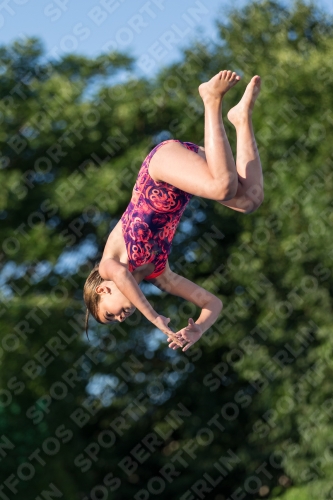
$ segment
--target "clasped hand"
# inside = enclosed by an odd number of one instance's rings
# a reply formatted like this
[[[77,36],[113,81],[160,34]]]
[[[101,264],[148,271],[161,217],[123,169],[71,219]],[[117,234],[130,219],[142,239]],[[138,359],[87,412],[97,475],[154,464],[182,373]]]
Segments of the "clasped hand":
[[[173,349],[177,349],[178,347],[182,347],[184,352],[196,342],[201,338],[203,332],[201,327],[195,323],[191,317],[188,321],[188,325],[182,329],[177,332],[173,332],[168,326],[170,319],[163,316],[159,315],[155,320],[153,324],[168,336],[169,347]]]
[[[174,334],[178,341],[179,339],[182,343],[183,350],[184,352],[188,349],[196,342],[200,339],[203,333],[201,327],[195,323],[191,317],[188,321],[188,325],[184,328]],[[179,344],[175,342],[173,338],[170,335],[167,340],[168,340],[170,348],[175,349],[179,348]]]

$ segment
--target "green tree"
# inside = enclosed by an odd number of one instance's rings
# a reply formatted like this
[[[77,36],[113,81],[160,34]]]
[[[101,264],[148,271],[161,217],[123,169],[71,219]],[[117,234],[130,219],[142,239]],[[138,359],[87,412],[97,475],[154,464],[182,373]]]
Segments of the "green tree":
[[[298,1],[288,9],[270,0],[231,12],[225,23],[218,23],[221,43],[215,46],[197,43],[184,51],[183,62],[162,69],[154,81],[132,78],[124,83],[110,84],[108,79],[124,69],[132,69],[134,61],[124,54],[109,54],[93,60],[72,56],[51,64],[43,62],[43,50],[38,40],[2,48],[1,153],[2,282],[0,435],[2,439],[1,491],[9,497],[19,494],[30,500],[47,490],[58,490],[67,498],[154,498],[246,499],[332,497],[332,403],[329,380],[332,373],[331,300],[332,153],[329,139],[333,122],[331,59],[333,22],[313,7]],[[242,72],[244,84],[256,73],[262,77],[263,87],[253,119],[265,176],[265,201],[256,213],[245,216],[207,200],[192,200],[176,235],[170,261],[173,269],[218,295],[225,302],[221,318],[194,348],[183,354],[169,350],[163,336],[138,314],[120,326],[109,329],[92,323],[88,342],[83,331],[82,286],[92,265],[99,258],[108,234],[126,208],[140,164],[151,148],[162,139],[172,137],[203,144],[203,106],[196,89],[200,83],[225,67]],[[197,313],[188,303],[158,292],[146,283],[141,286],[157,310],[171,317],[175,329]],[[245,86],[241,82],[226,98],[223,113],[240,98]],[[235,150],[235,130],[228,126],[229,137]]]

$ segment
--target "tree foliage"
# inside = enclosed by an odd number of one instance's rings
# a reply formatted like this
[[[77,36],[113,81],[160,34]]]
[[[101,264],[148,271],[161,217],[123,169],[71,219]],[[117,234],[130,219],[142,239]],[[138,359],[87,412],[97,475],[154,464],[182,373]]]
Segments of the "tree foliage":
[[[47,491],[59,491],[69,500],[88,498],[144,499],[157,497],[190,499],[333,498],[332,396],[329,382],[333,371],[331,245],[333,176],[330,136],[333,124],[332,21],[315,8],[298,1],[289,9],[274,1],[264,1],[231,12],[225,22],[217,21],[221,43],[212,46],[198,43],[184,50],[182,62],[163,68],[153,81],[131,77],[125,83],[110,84],[109,78],[133,67],[133,60],[124,54],[102,55],[95,60],[71,55],[58,62],[45,61],[39,39],[1,48],[0,156],[1,170],[0,214],[2,231],[1,276],[1,402],[0,406],[1,482],[3,494],[33,500]],[[197,91],[198,85],[225,67],[242,72],[242,82],[227,95],[222,114],[237,102],[251,76],[259,73],[264,83],[253,118],[265,177],[265,201],[257,212],[245,216],[208,200],[194,199],[187,208],[176,235],[170,260],[171,268],[215,293],[225,303],[221,317],[196,346],[185,353],[169,350],[163,336],[138,314],[112,329],[91,323],[88,342],[83,331],[82,285],[94,262],[100,257],[106,238],[127,206],[140,164],[155,144],[170,137],[203,145],[203,106]],[[141,286],[158,312],[170,317],[173,328],[178,329],[199,312],[186,302],[159,292],[147,283]],[[234,152],[236,148],[234,129],[226,124]]]

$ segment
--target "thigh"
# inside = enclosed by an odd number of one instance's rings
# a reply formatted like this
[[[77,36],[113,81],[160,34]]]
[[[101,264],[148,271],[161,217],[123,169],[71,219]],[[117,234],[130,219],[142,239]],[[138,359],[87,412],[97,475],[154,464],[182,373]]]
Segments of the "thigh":
[[[220,199],[220,187],[211,174],[205,156],[203,148],[200,149],[198,154],[188,149],[179,142],[170,142],[159,148],[151,159],[149,166],[149,173],[154,180],[166,182],[176,187],[193,195],[215,200]]]

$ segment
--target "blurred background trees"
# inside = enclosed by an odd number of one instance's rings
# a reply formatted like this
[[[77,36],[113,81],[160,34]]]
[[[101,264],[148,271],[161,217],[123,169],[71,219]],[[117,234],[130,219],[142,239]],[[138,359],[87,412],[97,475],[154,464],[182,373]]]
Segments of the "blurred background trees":
[[[330,384],[332,372],[332,254],[330,233],[332,226],[333,161],[330,138],[333,123],[332,20],[300,1],[287,8],[274,1],[250,5],[219,21],[220,43],[208,46],[198,43],[184,51],[182,62],[162,69],[154,80],[132,78],[114,83],[134,62],[126,54],[112,53],[93,60],[72,55],[58,61],[46,61],[39,39],[1,48],[1,192],[1,377],[0,418],[1,498],[105,498],[146,500],[153,497],[190,499],[333,498],[333,403]],[[170,267],[219,296],[225,305],[220,320],[186,354],[168,349],[165,336],[138,314],[119,326],[109,328],[91,323],[88,340],[83,331],[84,306],[81,292],[88,272],[101,255],[106,238],[127,206],[140,164],[157,142],[171,138],[203,144],[203,106],[197,91],[198,85],[226,67],[240,72],[243,80],[225,98],[223,116],[239,99],[253,74],[262,76],[262,89],[253,118],[265,177],[265,201],[257,212],[245,216],[205,199],[192,199],[175,236]],[[141,286],[156,310],[170,317],[174,330],[183,327],[189,318],[200,314],[189,303],[162,293],[146,282]],[[236,148],[234,129],[226,122],[232,148]]]

